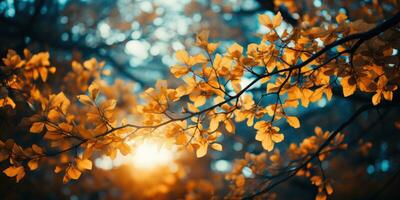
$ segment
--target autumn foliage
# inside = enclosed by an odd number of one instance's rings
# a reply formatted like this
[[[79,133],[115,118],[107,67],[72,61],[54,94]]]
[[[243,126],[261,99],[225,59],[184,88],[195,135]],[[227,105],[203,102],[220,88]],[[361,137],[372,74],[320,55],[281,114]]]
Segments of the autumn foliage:
[[[224,196],[229,199],[275,197],[271,191],[281,183],[295,176],[307,178],[317,189],[316,199],[323,200],[335,192],[330,177],[325,175],[321,162],[328,162],[334,152],[348,149],[343,129],[363,112],[375,108],[396,106],[400,76],[398,48],[400,13],[395,13],[375,23],[352,19],[342,12],[322,27],[305,16],[303,25],[289,28],[281,13],[277,12],[274,16],[263,14],[258,15],[258,23],[267,31],[258,35],[260,42],[243,45],[235,43],[225,48],[208,36],[214,30],[198,32],[195,39],[196,53],[180,50],[175,53],[177,63],[169,68],[179,85],[162,80],[139,94],[132,92],[132,86],[120,80],[111,83],[106,80],[111,71],[104,70],[104,63],[92,59],[82,62],[72,61],[70,69],[58,83],[62,87],[54,87],[47,82],[58,69],[51,64],[51,52],[32,53],[26,49],[20,54],[10,49],[1,64],[0,107],[5,116],[18,112],[18,106],[31,110],[21,120],[21,124],[28,132],[28,137],[36,138],[33,143],[27,143],[11,137],[0,140],[0,161],[7,165],[3,173],[19,182],[26,176],[43,166],[51,166],[54,172],[63,174],[63,183],[79,179],[84,172],[94,169],[94,158],[104,154],[113,159],[119,154],[128,155],[135,151],[139,141],[149,138],[161,138],[163,146],[191,152],[194,156],[203,157],[210,151],[225,151],[220,137],[233,137],[241,121],[254,130],[255,134],[251,136],[265,150],[260,155],[246,153],[244,157],[235,160],[232,170],[224,176],[233,185]],[[298,143],[286,142],[287,134],[280,127],[287,124],[294,129],[300,128],[303,122],[293,111],[306,108],[322,99],[331,100],[334,93],[338,93],[347,99],[357,94],[366,95],[369,100],[335,130],[322,130],[316,123],[313,135],[304,138]],[[249,187],[252,180],[242,174],[244,167],[249,167],[253,173],[267,180],[259,187]],[[277,150],[285,142],[289,148]],[[254,95],[256,90],[262,95]],[[251,81],[244,82],[245,77]],[[267,103],[266,98],[273,99]]]

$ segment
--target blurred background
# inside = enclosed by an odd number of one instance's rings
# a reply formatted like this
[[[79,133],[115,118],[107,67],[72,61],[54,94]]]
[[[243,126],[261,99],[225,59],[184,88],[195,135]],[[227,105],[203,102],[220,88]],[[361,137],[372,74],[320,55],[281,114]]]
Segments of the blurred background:
[[[193,53],[199,50],[194,47],[195,35],[202,30],[209,30],[211,40],[220,42],[220,52],[235,42],[245,46],[253,42],[259,42],[258,34],[266,31],[258,25],[258,14],[274,15],[277,11],[281,12],[285,22],[282,28],[292,29],[297,26],[313,26],[328,23],[340,12],[345,12],[351,20],[362,19],[373,24],[370,16],[378,12],[383,20],[399,9],[397,0],[380,1],[379,9],[376,9],[376,1],[368,0],[345,1],[329,0],[302,0],[298,1],[282,0],[98,0],[0,0],[0,55],[4,58],[9,48],[21,52],[26,47],[33,52],[50,51],[52,65],[57,66],[57,76],[61,77],[71,69],[71,60],[82,61],[93,57],[106,63],[105,68],[114,72],[106,79],[110,82],[120,79],[135,83],[132,92],[139,92],[153,85],[158,79],[169,79],[174,84],[180,84],[169,76],[169,67],[175,63],[174,52],[181,49],[185,49]],[[233,159],[242,158],[246,151],[257,154],[263,151],[259,142],[254,140],[255,131],[240,123],[235,135],[223,138],[225,149],[221,152],[212,151],[207,157],[198,159],[192,154],[186,154],[171,150],[160,150],[150,144],[141,150],[145,156],[118,157],[114,162],[104,157],[96,158],[94,170],[84,174],[80,180],[62,184],[62,176],[53,174],[53,169],[44,168],[31,174],[18,184],[4,175],[0,175],[0,199],[204,199],[208,199],[215,195],[223,196],[229,189],[229,182],[224,179],[224,174],[232,169]],[[367,112],[362,115],[345,131],[351,133],[347,139],[350,145],[349,151],[338,152],[331,168],[326,173],[335,177],[333,185],[336,191],[331,199],[365,199],[373,196],[400,166],[399,159],[400,146],[399,139],[400,117],[398,109]],[[291,143],[314,134],[313,130],[316,125],[320,126],[325,130],[334,130],[354,112],[358,106],[370,101],[370,96],[356,95],[345,99],[341,98],[341,92],[339,88],[335,93],[332,102],[323,99],[305,109],[288,110],[289,112],[298,115],[302,122],[302,128],[294,130],[283,124],[278,124],[286,135],[285,142],[276,147],[283,150]],[[299,177],[277,189],[280,199],[313,199],[317,191],[313,185]],[[400,195],[396,188],[400,181],[396,179],[380,198],[395,199]],[[367,134],[364,138],[364,142],[373,141],[368,153],[363,154],[358,138],[361,134]],[[243,168],[243,174],[249,178],[255,178],[250,168]],[[260,91],[255,88],[252,95],[260,95]],[[272,102],[274,99],[266,99],[265,103]],[[306,18],[309,24],[302,24]]]

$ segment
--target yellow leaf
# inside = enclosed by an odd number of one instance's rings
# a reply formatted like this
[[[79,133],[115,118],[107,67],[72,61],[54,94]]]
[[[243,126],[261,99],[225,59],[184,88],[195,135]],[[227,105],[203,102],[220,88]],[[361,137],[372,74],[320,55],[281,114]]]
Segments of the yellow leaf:
[[[18,167],[12,166],[8,167],[7,169],[3,170],[3,174],[4,173],[9,177],[13,177],[17,175],[18,173],[18,172],[22,166]]]
[[[85,95],[78,95],[77,97],[80,102],[86,105],[93,105],[93,103],[91,99],[90,100],[89,96]]]
[[[46,82],[48,73],[47,69],[43,67],[40,67],[38,70],[40,75],[43,82]]]
[[[347,18],[346,14],[345,14],[342,12],[341,12],[336,16],[335,20],[336,18],[336,21],[340,24],[344,22],[345,22],[345,21]]]
[[[274,147],[274,143],[270,137],[266,136],[264,139],[263,141],[262,139],[262,145],[264,149],[268,151],[272,151]]]
[[[92,83],[89,87],[88,89],[89,93],[91,99],[96,100],[97,97],[99,93],[99,89],[100,90],[98,85],[96,83]]]
[[[381,99],[381,93],[379,92],[375,94],[374,94],[372,98],[372,101],[373,105],[378,105],[380,103]]]
[[[92,161],[91,161],[87,159],[78,159],[76,160],[78,168],[81,169],[86,169],[91,170],[92,168]]]
[[[16,182],[18,183],[25,175],[24,167],[22,166],[17,167],[13,166],[11,166],[9,167],[2,172],[5,173],[8,177],[12,177],[16,176]]]
[[[191,60],[190,58],[190,63],[188,64],[193,65],[200,63],[207,63],[208,59],[205,55],[201,54],[196,54],[198,55],[193,56]]]
[[[227,50],[228,52],[232,57],[236,57],[236,58],[240,57],[243,51],[243,47],[237,43],[232,44]]]
[[[208,147],[208,143],[204,143],[206,144],[201,145],[197,148],[196,153],[197,158],[199,158],[205,156],[207,153]]]
[[[101,103],[100,108],[105,111],[108,111],[113,110],[116,106],[117,101],[114,99],[109,99],[111,100],[107,100]]]
[[[316,186],[320,186],[322,184],[323,180],[321,176],[312,176],[314,177],[310,177],[312,178],[310,179],[313,185],[314,184]]]
[[[300,122],[298,118],[294,116],[287,116],[286,118],[288,123],[290,123],[288,124],[294,128],[299,128],[300,126]]]
[[[42,122],[35,122],[35,124],[34,122],[30,128],[30,132],[33,133],[38,133],[42,132],[42,131],[44,127],[44,123]]]
[[[187,107],[189,111],[194,113],[199,112],[199,110],[195,105],[191,103],[187,103]]]
[[[308,89],[305,89],[301,90],[301,100],[302,106],[307,107],[308,107],[308,106],[310,102],[310,97],[313,93],[312,90]]]
[[[174,65],[176,66],[172,66],[170,70],[173,75],[177,78],[179,78],[185,75],[189,72],[189,68],[184,66]]]
[[[256,139],[257,141],[261,141],[262,143],[263,148],[267,150],[268,151],[272,151],[275,143],[278,143],[284,140],[284,135],[278,132],[281,130],[277,127],[271,126],[273,125],[269,122],[264,121],[260,121],[255,124],[254,128],[257,129]]]
[[[186,144],[187,142],[187,136],[183,133],[179,133],[176,139],[176,144],[181,145]]]
[[[224,121],[226,130],[230,133],[234,133],[235,131],[235,127],[233,123],[230,119],[228,119]]]
[[[188,52],[184,50],[178,50],[176,53],[176,57],[179,61],[183,63],[188,64],[190,58]]]
[[[327,100],[330,101],[332,97],[332,89],[329,87],[328,87],[324,90]]]
[[[210,120],[209,131],[212,132],[218,129],[219,125],[219,121],[220,122],[217,116],[214,117]]]
[[[56,166],[54,170],[54,173],[58,173],[62,171],[62,168],[60,166]]]
[[[331,195],[333,193],[333,189],[330,183],[327,183],[325,186],[325,188],[327,192],[327,194]]]
[[[271,140],[276,143],[278,143],[284,140],[284,135],[280,133],[276,133],[271,135]]]
[[[258,15],[258,19],[261,24],[267,27],[272,28],[272,22],[268,15],[262,14],[260,15]]]
[[[14,109],[16,106],[15,102],[9,97],[8,96],[2,99],[0,97],[0,107],[2,107],[6,105],[9,105]]]
[[[28,166],[32,172],[33,171],[36,170],[38,167],[38,160],[37,159],[33,159],[28,162]]]
[[[32,145],[32,149],[35,153],[39,154],[43,154],[43,149],[37,145],[35,144]]]
[[[217,143],[213,143],[212,145],[211,143],[211,146],[214,150],[221,151],[223,150],[223,146],[221,144]]]
[[[18,173],[16,177],[16,181],[17,183],[25,176],[25,172],[23,167],[21,167],[21,169]]]
[[[88,70],[92,70],[96,68],[97,61],[95,60],[97,59],[92,58],[83,62],[83,66]]]
[[[323,87],[316,89],[310,97],[309,99],[312,103],[313,102],[317,101],[321,99],[325,88]]]
[[[198,35],[197,33],[196,41],[196,45],[201,46],[199,47],[203,47],[207,45],[208,43],[209,31],[207,30],[202,30]]]
[[[50,67],[49,69],[50,73],[54,74],[56,71],[56,67]]]
[[[62,118],[64,116],[61,113],[54,109],[52,111],[51,109],[48,113],[47,117],[49,121],[54,122],[55,122]]]
[[[81,126],[79,126],[78,129],[78,133],[83,137],[87,139],[89,138],[93,138],[94,136],[92,132],[93,131],[90,131],[87,129]]]
[[[273,18],[272,23],[274,28],[278,27],[281,23],[282,21],[282,17],[280,12],[278,12]]]
[[[129,145],[125,143],[121,143],[119,147],[119,149],[121,153],[121,154],[126,155],[128,155],[131,151],[131,149]]]
[[[68,107],[70,103],[69,101],[63,92],[61,92],[59,93],[52,98],[51,99],[50,107],[61,107],[61,109],[65,114],[65,112]]]
[[[393,92],[391,91],[383,91],[382,93],[385,99],[389,101],[392,101],[393,97]]]
[[[112,161],[113,159],[114,161],[115,157],[117,157],[117,150],[114,148],[107,148],[106,153],[106,155],[110,157]]]
[[[79,178],[81,175],[81,171],[79,171],[75,166],[71,166],[67,169],[66,174],[67,174],[69,178],[77,180],[75,179],[79,179]]]
[[[85,151],[83,153],[82,158],[85,159],[90,158],[92,156],[94,149],[93,147],[86,147]]]
[[[241,84],[240,83],[242,82],[238,81],[231,81],[231,84],[235,92],[238,93],[242,90]]]
[[[199,107],[205,104],[206,102],[206,97],[202,95],[198,95],[200,96],[195,97],[194,105],[195,107]]]
[[[70,178],[66,173],[63,178],[63,182],[64,184],[68,182],[70,179]]]
[[[352,95],[356,90],[356,86],[355,81],[353,77],[347,76],[349,77],[344,77],[340,82],[342,86],[343,90],[344,97],[346,97]]]
[[[44,139],[53,140],[58,140],[64,137],[65,136],[56,132],[53,132],[49,131],[47,132],[46,132],[44,136],[43,135]]]
[[[343,93],[344,97],[347,97],[352,95],[352,93],[353,95],[356,89],[356,86],[355,85],[353,86],[347,87],[343,87]]]
[[[209,43],[207,46],[207,50],[209,54],[210,52],[210,54],[214,52],[218,47],[219,43]]]

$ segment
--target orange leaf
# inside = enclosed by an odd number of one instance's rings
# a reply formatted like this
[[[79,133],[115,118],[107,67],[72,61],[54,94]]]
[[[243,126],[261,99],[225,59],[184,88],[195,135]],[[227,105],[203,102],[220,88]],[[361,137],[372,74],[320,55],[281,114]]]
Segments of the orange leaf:
[[[261,24],[267,27],[272,28],[272,22],[269,16],[264,14],[262,14],[258,16],[258,19]]]
[[[228,119],[224,121],[226,130],[230,133],[234,133],[235,131],[235,127],[232,121]]]
[[[87,159],[78,159],[76,160],[78,168],[81,169],[86,169],[91,170],[92,168],[92,161],[91,161]]]
[[[38,160],[37,159],[33,159],[28,162],[28,166],[32,172],[33,171],[36,170],[38,167]]]
[[[67,174],[69,178],[77,180],[75,179],[79,179],[79,178],[81,175],[81,171],[79,171],[75,166],[71,166],[67,169],[66,174]]]
[[[44,125],[44,123],[42,122],[37,122],[33,123],[30,129],[30,132],[34,133],[38,133],[42,132]]]
[[[294,116],[287,116],[286,118],[288,123],[290,123],[288,124],[294,128],[299,128],[300,126],[300,122],[298,118]]]
[[[272,23],[274,28],[278,27],[282,22],[282,17],[280,12],[278,12],[273,18]]]
[[[93,105],[93,103],[91,99],[90,100],[89,96],[85,95],[78,95],[77,97],[80,102],[86,105]]]
[[[207,153],[208,147],[208,143],[204,143],[206,144],[200,145],[200,147],[196,150],[196,154],[197,158],[199,158],[205,156]]]
[[[211,148],[212,148],[217,151],[222,151],[223,150],[223,146],[221,144],[217,143],[213,143],[212,145],[211,143]]]

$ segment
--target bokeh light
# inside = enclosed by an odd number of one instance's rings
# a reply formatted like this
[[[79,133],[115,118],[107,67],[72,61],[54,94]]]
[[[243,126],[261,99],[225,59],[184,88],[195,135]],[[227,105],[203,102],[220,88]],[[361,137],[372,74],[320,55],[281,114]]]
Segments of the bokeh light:
[[[176,163],[174,162],[179,156],[179,152],[173,147],[168,147],[162,144],[160,141],[152,139],[146,139],[141,142],[136,144],[135,143],[131,143],[133,151],[131,154],[125,156],[119,153],[114,160],[110,159],[107,155],[96,159],[95,164],[98,168],[109,170],[113,168],[118,167],[122,165],[128,165],[136,169],[144,171],[151,171],[160,167],[167,167],[172,169],[176,168]]]
[[[161,147],[160,144],[156,143],[157,142],[147,140],[138,146],[132,156],[132,161],[134,166],[138,168],[147,169],[153,169],[160,166],[161,165],[167,165],[174,160],[174,151],[165,147]]]

